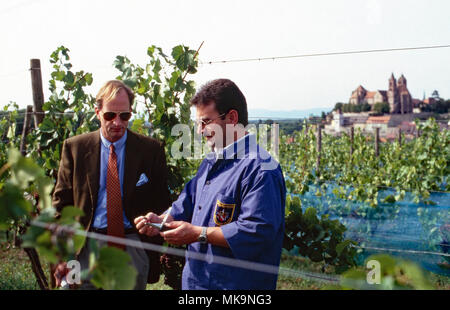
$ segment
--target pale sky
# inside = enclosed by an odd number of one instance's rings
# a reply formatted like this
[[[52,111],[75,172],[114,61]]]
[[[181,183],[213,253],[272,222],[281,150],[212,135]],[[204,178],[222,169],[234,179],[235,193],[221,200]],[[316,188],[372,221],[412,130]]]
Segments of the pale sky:
[[[209,61],[362,50],[441,45],[450,45],[450,0],[381,0],[247,1],[187,0],[183,1],[93,0],[66,1],[62,0],[3,0],[0,4],[0,86],[0,108],[10,101],[16,101],[21,108],[32,103],[29,63],[30,58],[41,58],[45,99],[49,98],[48,83],[51,67],[48,56],[61,44],[69,48],[73,70],[82,70],[93,73],[94,82],[89,90],[94,96],[101,84],[119,75],[112,65],[116,55],[125,55],[143,67],[147,62],[146,49],[151,45],[161,46],[169,55],[173,46],[183,44],[195,50],[204,41],[200,54],[200,61]],[[424,91],[428,97],[436,89],[443,98],[450,99],[450,48],[286,59],[254,62],[201,65],[197,74],[190,76],[199,86],[213,78],[231,78],[243,91],[250,109],[299,110],[314,108],[332,108],[337,101],[347,102],[353,90],[360,84],[369,90],[386,90],[391,72],[397,77],[404,73],[413,97],[422,99]]]

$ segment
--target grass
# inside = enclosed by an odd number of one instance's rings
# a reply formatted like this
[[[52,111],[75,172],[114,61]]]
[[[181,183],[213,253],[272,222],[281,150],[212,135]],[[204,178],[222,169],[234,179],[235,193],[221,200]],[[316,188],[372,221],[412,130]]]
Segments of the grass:
[[[0,250],[0,290],[37,290],[39,287],[33,274],[29,258],[23,250],[15,249],[9,249],[7,250]]]
[[[37,290],[39,289],[32,271],[30,262],[27,255],[23,250],[14,248],[6,250],[0,250],[0,290]],[[312,272],[317,274],[330,275],[334,275],[334,267],[327,267],[323,273],[321,263],[315,263],[306,258],[289,256],[283,254],[280,266],[284,268],[306,272]],[[318,290],[323,289],[329,286],[328,282],[301,278],[280,274],[278,279],[277,290]],[[450,278],[445,276],[429,273],[429,278],[434,287],[439,290],[450,290]],[[146,285],[148,290],[171,290],[172,288],[164,284],[164,276],[161,276],[159,283]],[[44,270],[48,273],[48,265],[44,265]]]
[[[311,272],[317,274],[323,274],[325,278],[328,275],[333,275],[334,269],[330,267],[326,268],[325,272],[322,272],[323,264],[315,263],[308,259],[300,257],[289,256],[283,253],[281,260],[280,267],[304,272]],[[317,290],[325,288],[328,284],[328,282],[303,278],[281,274],[280,274],[278,278],[277,286],[277,290]]]
[[[152,284],[147,284],[147,290],[172,290],[172,288],[164,283],[164,275],[161,275],[159,282]]]
[[[328,283],[323,282],[282,275],[280,275],[278,279],[277,286],[277,290],[316,290],[324,288]],[[282,259],[280,266],[286,268],[296,270],[305,270],[316,273],[321,273],[322,264],[318,264],[302,258],[289,256],[283,254]],[[146,289],[153,290],[172,290],[171,287],[164,284],[164,276],[162,275],[159,282],[154,284],[148,284]],[[332,268],[328,268],[326,271],[327,274],[332,274]]]
[[[432,273],[430,273],[430,275],[429,279],[436,289],[441,290],[450,290],[450,278],[448,277]]]

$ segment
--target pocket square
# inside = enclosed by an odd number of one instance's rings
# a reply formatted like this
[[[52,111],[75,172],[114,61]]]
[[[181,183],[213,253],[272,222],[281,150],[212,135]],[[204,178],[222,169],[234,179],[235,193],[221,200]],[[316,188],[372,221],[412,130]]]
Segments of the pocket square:
[[[144,174],[146,173],[142,173],[140,176],[140,177],[136,185],[138,187],[143,185],[147,183],[148,181],[148,179],[146,175]]]

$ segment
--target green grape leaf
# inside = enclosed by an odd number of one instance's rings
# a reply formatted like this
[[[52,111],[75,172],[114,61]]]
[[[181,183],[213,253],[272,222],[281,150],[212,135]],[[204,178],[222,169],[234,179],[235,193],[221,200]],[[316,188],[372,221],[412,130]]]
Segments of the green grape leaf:
[[[134,288],[137,275],[135,268],[131,264],[131,257],[125,252],[116,248],[110,247],[105,247],[99,250],[99,257],[96,264],[91,281],[97,288],[102,288],[108,290],[130,290]]]

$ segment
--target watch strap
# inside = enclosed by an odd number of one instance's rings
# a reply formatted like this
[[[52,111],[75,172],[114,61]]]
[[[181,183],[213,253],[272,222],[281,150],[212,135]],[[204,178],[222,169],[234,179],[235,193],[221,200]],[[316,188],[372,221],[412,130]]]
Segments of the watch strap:
[[[200,234],[198,238],[198,241],[201,243],[206,244],[208,242],[207,237],[207,227],[202,227],[201,233]]]

